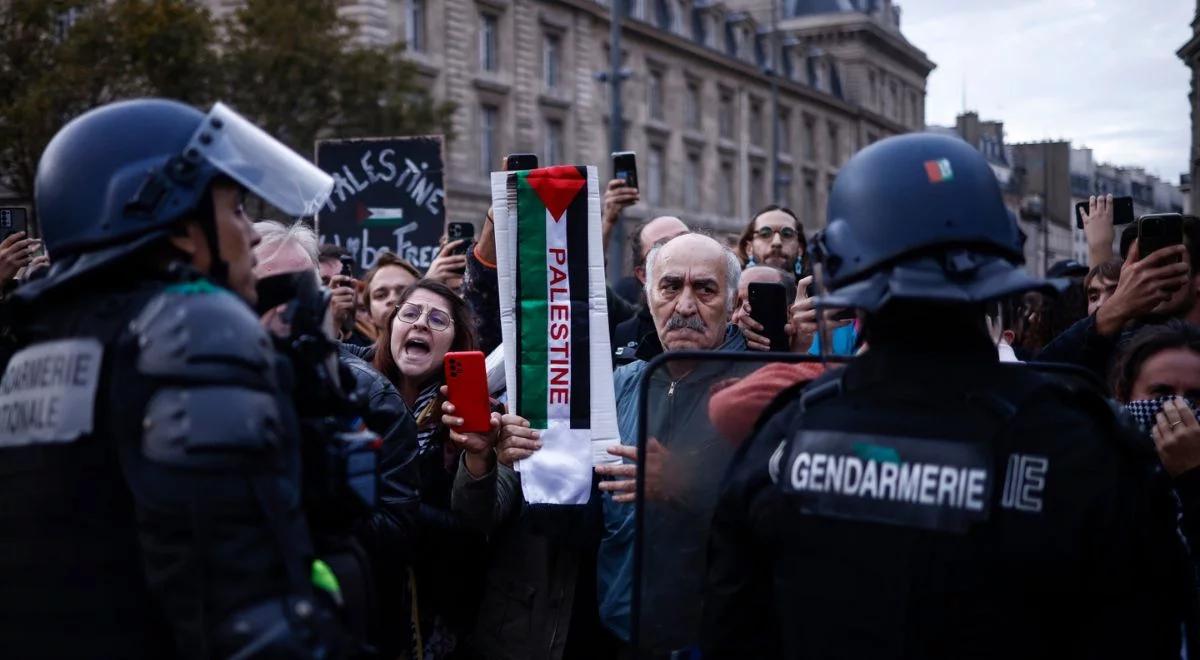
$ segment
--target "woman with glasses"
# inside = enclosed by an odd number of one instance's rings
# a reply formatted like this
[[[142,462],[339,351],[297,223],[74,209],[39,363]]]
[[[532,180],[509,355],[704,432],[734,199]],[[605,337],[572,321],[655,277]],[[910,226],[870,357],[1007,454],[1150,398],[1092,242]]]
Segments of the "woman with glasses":
[[[443,359],[447,352],[477,350],[477,339],[468,307],[450,288],[435,280],[421,279],[404,290],[375,345],[374,366],[395,385],[417,421],[421,502],[418,518],[421,539],[410,577],[410,621],[393,623],[412,626],[412,657],[451,658],[472,626],[481,593],[486,542],[482,534],[470,529],[451,511],[450,495],[456,471],[462,468],[462,448],[453,443],[442,420],[440,387],[444,384]]]

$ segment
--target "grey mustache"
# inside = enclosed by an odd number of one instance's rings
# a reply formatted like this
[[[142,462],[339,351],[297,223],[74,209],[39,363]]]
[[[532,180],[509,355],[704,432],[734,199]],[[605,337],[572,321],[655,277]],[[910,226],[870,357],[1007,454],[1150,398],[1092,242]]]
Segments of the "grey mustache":
[[[667,331],[686,329],[698,332],[702,332],[706,331],[707,327],[703,320],[697,316],[689,316],[687,317],[675,314],[667,321],[665,329]]]

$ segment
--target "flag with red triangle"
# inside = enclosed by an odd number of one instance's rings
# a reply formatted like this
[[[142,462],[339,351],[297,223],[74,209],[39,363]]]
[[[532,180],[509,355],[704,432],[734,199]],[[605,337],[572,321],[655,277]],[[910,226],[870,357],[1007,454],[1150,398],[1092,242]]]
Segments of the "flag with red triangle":
[[[532,503],[585,504],[590,496],[593,464],[614,460],[605,450],[619,441],[616,423],[607,316],[604,258],[601,242],[599,183],[595,167],[558,166],[525,171],[492,173],[500,302],[509,407],[541,431],[542,448],[519,464],[525,498]]]

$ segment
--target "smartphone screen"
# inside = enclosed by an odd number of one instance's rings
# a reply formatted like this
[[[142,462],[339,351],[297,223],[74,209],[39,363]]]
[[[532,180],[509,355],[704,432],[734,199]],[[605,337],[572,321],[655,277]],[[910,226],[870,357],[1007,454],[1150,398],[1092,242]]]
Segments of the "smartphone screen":
[[[506,156],[505,161],[505,170],[509,171],[530,170],[538,168],[538,159],[536,155],[531,153],[518,153]]]
[[[635,152],[629,151],[623,152],[615,152],[612,154],[613,164],[613,178],[625,181],[628,187],[638,188],[638,182],[636,164],[636,156]]]
[[[1182,219],[1181,214],[1168,213],[1166,214],[1156,214],[1144,216],[1138,220],[1138,243],[1139,253],[1143,259],[1155,251],[1175,245],[1183,244]]]
[[[770,341],[771,351],[787,351],[790,345],[785,330],[787,319],[787,310],[786,293],[783,285],[776,282],[751,282],[748,288],[748,298],[751,318],[763,326],[763,333]]]

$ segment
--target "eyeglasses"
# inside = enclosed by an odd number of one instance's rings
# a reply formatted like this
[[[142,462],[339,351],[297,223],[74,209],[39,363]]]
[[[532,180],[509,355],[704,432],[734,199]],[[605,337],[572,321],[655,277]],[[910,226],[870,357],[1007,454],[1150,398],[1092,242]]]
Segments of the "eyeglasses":
[[[763,239],[769,240],[773,238],[774,234],[778,233],[783,240],[790,240],[798,238],[798,233],[794,228],[785,226],[777,230],[771,227],[762,227],[755,232],[756,237]]]
[[[453,323],[450,315],[440,309],[418,305],[414,303],[405,303],[397,314],[397,320],[411,325],[417,323],[424,315],[431,330],[438,332],[442,332],[448,329]]]

